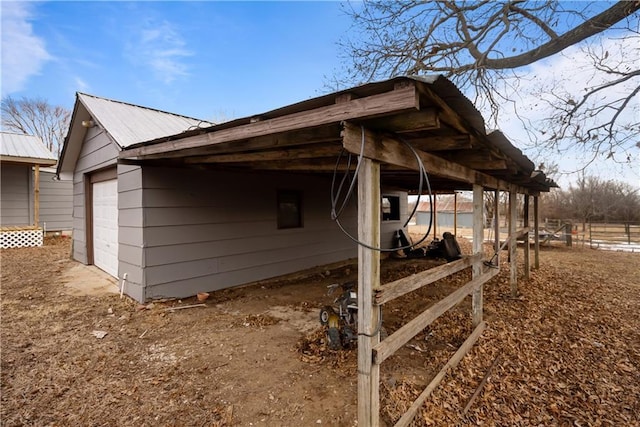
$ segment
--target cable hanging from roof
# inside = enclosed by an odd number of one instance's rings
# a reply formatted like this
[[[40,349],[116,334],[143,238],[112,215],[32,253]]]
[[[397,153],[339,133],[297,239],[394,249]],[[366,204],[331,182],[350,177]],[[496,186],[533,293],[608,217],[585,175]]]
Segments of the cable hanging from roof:
[[[418,242],[401,247],[391,248],[374,247],[363,242],[350,234],[344,227],[339,219],[344,210],[354,193],[355,185],[362,160],[364,158],[365,138],[364,126],[361,125],[361,146],[353,176],[350,179],[350,171],[353,160],[353,155],[348,152],[346,169],[336,190],[336,183],[340,164],[346,150],[342,149],[337,159],[332,178],[331,189],[331,217],[346,236],[359,245],[369,249],[381,252],[394,252],[400,250],[411,249],[419,245],[427,239],[431,231],[433,222],[433,196],[428,175],[421,158],[414,148],[407,141],[402,138],[399,139],[407,146],[414,156],[418,165],[420,179],[418,189],[418,198],[414,207],[411,213],[401,228],[404,228],[407,226],[417,211],[425,182],[427,187],[430,209],[429,224],[426,233]],[[346,183],[348,188],[342,200],[342,203],[338,203]]]

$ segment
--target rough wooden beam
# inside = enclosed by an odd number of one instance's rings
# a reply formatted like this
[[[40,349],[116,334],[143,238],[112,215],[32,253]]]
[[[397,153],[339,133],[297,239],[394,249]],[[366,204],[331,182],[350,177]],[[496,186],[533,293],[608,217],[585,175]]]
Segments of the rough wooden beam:
[[[500,251],[501,253],[500,244],[500,221],[499,208],[500,190],[495,188],[494,193],[494,240],[495,262],[499,269],[500,267]]]
[[[372,349],[379,341],[380,308],[373,305],[373,294],[380,286],[380,252],[358,245],[358,386],[357,412],[358,416],[358,425],[367,426],[379,426],[379,365],[372,363]],[[380,247],[380,164],[374,160],[364,159],[358,174],[358,239],[369,246]]]
[[[406,427],[410,425],[418,411],[425,401],[436,388],[444,378],[448,371],[456,367],[462,359],[470,350],[486,328],[486,322],[481,322],[474,330],[449,360],[432,380],[425,389],[413,403],[408,410],[395,425],[395,427]]]
[[[394,299],[428,285],[436,281],[449,276],[471,266],[473,263],[482,261],[482,254],[477,254],[470,256],[466,256],[462,259],[438,266],[422,272],[382,285],[380,289],[376,292],[374,300],[376,305],[381,305],[389,302]]]
[[[523,226],[528,230],[524,238],[524,276],[525,280],[529,280],[530,276],[530,255],[529,232],[529,196],[525,194],[524,199],[524,203]]]
[[[507,188],[522,193],[528,193],[528,189],[508,183],[483,173],[431,154],[418,150],[417,152],[429,174],[468,183],[481,185],[486,188]],[[419,170],[415,157],[409,148],[402,142],[387,135],[383,135],[364,129],[364,136],[365,143],[364,156],[385,163],[393,164],[415,170]],[[345,122],[342,136],[345,149],[355,154],[359,154],[361,150],[362,138],[362,130],[360,126]]]
[[[517,235],[516,230],[517,212],[516,208],[517,202],[517,194],[511,190],[509,193],[509,242],[508,246],[509,258],[510,282],[511,296],[515,298],[518,292],[517,281]]]
[[[40,165],[35,163],[34,172],[34,226],[37,227],[39,223],[40,199]]]
[[[473,185],[473,238],[472,249],[475,256],[482,256],[483,252],[484,228],[484,215],[483,188],[478,185]],[[482,322],[483,316],[483,287],[481,283],[473,292],[472,297],[472,317],[473,327],[478,325]],[[476,278],[481,276],[483,268],[482,260],[479,260],[473,263],[472,273],[472,277]]]
[[[260,151],[240,153],[223,154],[191,157],[185,159],[185,163],[191,164],[194,163],[230,163],[279,160],[288,160],[307,159],[325,157],[338,157],[342,149],[340,144],[335,145],[313,146],[308,146],[288,148],[278,150]]]
[[[419,100],[416,88],[412,85],[384,93],[295,113],[207,133],[123,150],[120,154],[119,158],[143,157],[148,155],[201,147],[273,134],[333,123],[343,120],[360,119],[376,117],[392,113],[419,109]]]
[[[468,135],[454,135],[450,136],[432,136],[421,138],[411,138],[410,141],[413,146],[427,152],[434,151],[464,150],[473,148],[470,136]]]
[[[163,152],[144,156],[144,160],[153,159],[180,158],[196,156],[202,156],[248,152],[268,149],[285,148],[293,146],[299,147],[325,143],[337,142],[341,142],[341,135],[342,126],[339,123],[304,129],[283,133],[274,134],[250,138],[244,140],[225,142],[207,146],[169,152]]]
[[[380,364],[389,357],[421,331],[439,317],[464,299],[464,298],[498,273],[494,268],[473,279],[469,282],[450,294],[446,297],[432,305],[419,315],[403,326],[394,333],[378,344],[373,349],[373,358],[375,364]]]
[[[534,234],[535,232],[534,239],[534,263],[535,269],[539,269],[540,265],[539,254],[540,241],[539,240],[539,197],[534,195]]]
[[[366,120],[362,123],[367,127],[373,129],[379,129],[399,133],[439,129],[440,125],[437,110],[431,107],[416,111],[412,111],[390,116],[382,117],[371,120]]]

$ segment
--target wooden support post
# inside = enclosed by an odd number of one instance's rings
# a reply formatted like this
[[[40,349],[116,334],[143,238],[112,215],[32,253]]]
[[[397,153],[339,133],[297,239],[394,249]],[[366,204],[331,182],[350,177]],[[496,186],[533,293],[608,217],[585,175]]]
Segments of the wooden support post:
[[[500,221],[499,210],[499,204],[500,192],[497,188],[494,193],[494,234],[495,232],[494,241],[494,248],[496,255],[496,264],[499,268],[500,264],[500,251],[501,253],[500,246],[500,224],[499,219]]]
[[[436,239],[438,238],[437,231],[438,218],[437,217],[437,194],[434,193],[433,196],[433,238]]]
[[[473,185],[473,255],[482,254],[483,250],[484,231],[483,214],[483,187],[479,185]],[[483,287],[481,284],[472,294],[472,319],[474,328],[482,322],[483,314]],[[482,261],[476,261],[472,267],[472,278],[478,278],[482,273]]]
[[[528,230],[524,237],[524,274],[525,280],[529,280],[530,276],[530,255],[529,234]],[[523,223],[523,227],[529,229],[529,196],[525,194],[524,197],[524,206]]]
[[[34,226],[38,228],[39,220],[39,200],[40,190],[39,186],[40,182],[40,166],[36,163],[34,170]]]
[[[539,254],[539,243],[540,245],[539,238],[539,197],[534,195],[534,256],[534,265],[535,269],[539,269],[540,265]]]
[[[379,334],[374,334],[378,329],[380,317],[380,308],[373,305],[373,296],[380,286],[380,252],[359,245],[358,250],[358,323],[359,327],[358,346],[358,426],[379,426],[379,365],[373,364],[372,349],[379,341]],[[358,175],[358,237],[361,242],[374,247],[380,247],[380,163],[364,157]]]
[[[512,297],[516,297],[518,292],[517,283],[517,247],[516,230],[517,212],[516,208],[517,202],[517,193],[510,191],[509,194],[509,241],[508,245],[509,251],[510,285]]]
[[[457,194],[458,193],[454,192],[454,231],[453,235],[457,237]]]

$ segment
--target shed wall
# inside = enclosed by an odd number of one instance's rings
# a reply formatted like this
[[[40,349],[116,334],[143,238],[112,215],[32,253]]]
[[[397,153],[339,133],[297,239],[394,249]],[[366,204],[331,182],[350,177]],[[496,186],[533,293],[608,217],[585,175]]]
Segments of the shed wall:
[[[55,173],[40,171],[40,200],[39,225],[49,231],[64,231],[73,229],[73,184],[71,180],[54,180]]]
[[[30,190],[31,186],[30,181],[31,165],[25,165],[7,164],[3,163],[0,167],[1,202],[0,205],[0,226],[24,226],[31,225],[30,216],[30,207],[31,199]]]
[[[120,210],[121,248],[143,247],[145,299],[167,297],[184,297],[200,292],[226,288],[355,257],[357,253],[356,244],[344,236],[330,217],[330,178],[304,175],[243,173],[162,168],[145,166],[142,174],[143,190],[132,189],[121,193],[121,207],[130,206],[127,212]],[[304,219],[302,228],[277,229],[277,190],[301,190]],[[340,219],[352,235],[357,235],[355,197]],[[401,220],[383,223],[382,242],[391,243],[394,230],[402,225]],[[402,217],[406,219],[406,194],[400,207]],[[142,209],[133,208],[142,199]],[[137,227],[141,220],[143,225],[142,234]],[[121,273],[126,272],[121,258]]]

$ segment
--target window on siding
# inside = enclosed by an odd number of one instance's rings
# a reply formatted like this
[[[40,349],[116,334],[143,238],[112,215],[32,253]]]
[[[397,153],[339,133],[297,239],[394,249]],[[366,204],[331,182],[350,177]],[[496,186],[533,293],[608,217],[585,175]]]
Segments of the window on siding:
[[[297,228],[303,227],[302,198],[302,194],[300,191],[286,190],[279,190],[277,197],[277,217],[278,229]]]
[[[382,221],[396,221],[400,220],[400,196],[392,196],[386,195],[382,197],[381,208],[382,206]]]

